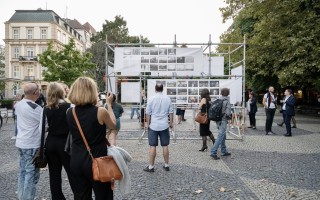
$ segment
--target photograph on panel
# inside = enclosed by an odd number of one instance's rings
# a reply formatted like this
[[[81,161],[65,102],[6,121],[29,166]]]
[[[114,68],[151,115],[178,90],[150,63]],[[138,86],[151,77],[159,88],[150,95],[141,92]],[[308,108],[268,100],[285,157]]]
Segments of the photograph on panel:
[[[155,49],[150,49],[150,55],[159,55],[159,52],[157,48]]]
[[[159,71],[167,71],[167,65],[163,64],[159,64]]]
[[[219,81],[210,81],[210,87],[219,87]]]
[[[162,87],[166,87],[166,81],[156,81],[156,84],[160,84],[160,83],[164,86]]]
[[[159,51],[159,55],[167,55],[167,49],[165,48],[160,48]]]
[[[188,103],[198,103],[198,96],[189,96],[188,99]]]
[[[159,63],[167,63],[168,59],[167,61],[167,57],[161,56],[159,58]]]
[[[198,81],[188,81],[188,87],[198,87]]]
[[[169,47],[168,51],[168,55],[176,55],[176,49],[170,49]]]
[[[180,87],[187,87],[187,81],[178,81],[178,82],[177,86]]]
[[[184,68],[184,71],[194,71],[194,65],[192,64],[186,64]]]
[[[178,95],[187,95],[187,89],[182,89],[178,88]]]
[[[176,71],[176,65],[174,64],[168,64],[168,71]]]
[[[136,48],[132,49],[132,54],[135,55],[140,55],[140,48]]]
[[[141,48],[141,55],[149,55],[150,54],[149,49],[147,49],[143,48],[142,50]]]
[[[150,71],[158,71],[158,65],[156,64],[151,64],[150,67]]]
[[[219,89],[210,89],[210,95],[219,95]]]
[[[149,64],[141,64],[141,71],[150,71],[150,69]]]
[[[199,87],[209,87],[209,82],[207,81],[199,81]]]
[[[172,56],[169,56],[168,59],[168,63],[176,63],[176,57]]]
[[[168,87],[167,91],[167,95],[176,95],[177,93],[177,89],[175,88],[171,88],[169,89]]]
[[[187,96],[177,96],[176,99],[176,103],[187,103]]]
[[[185,66],[181,64],[177,64],[176,66],[176,70],[179,71],[184,71]]]
[[[131,55],[132,51],[131,52],[131,48],[124,48],[123,51],[124,51],[123,54],[126,55]]]
[[[169,96],[171,100],[172,103],[176,103],[176,97],[171,97]]]
[[[167,83],[167,87],[176,87],[176,81],[172,81],[168,80]]]
[[[177,63],[185,63],[185,57],[177,57]]]
[[[158,57],[156,56],[150,56],[150,63],[158,63]]]
[[[198,88],[194,89],[188,89],[188,95],[199,95],[198,92]]]
[[[185,58],[185,62],[188,63],[194,63],[194,57],[192,56],[186,56]]]
[[[142,56],[141,59],[141,63],[149,63],[149,56]]]

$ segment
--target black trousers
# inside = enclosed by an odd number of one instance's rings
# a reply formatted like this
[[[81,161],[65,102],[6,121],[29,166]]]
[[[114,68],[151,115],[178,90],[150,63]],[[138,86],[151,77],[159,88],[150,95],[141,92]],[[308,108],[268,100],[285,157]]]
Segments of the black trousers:
[[[272,125],[276,109],[268,109],[264,110],[266,111],[266,119],[265,130],[267,133],[272,131]]]
[[[286,126],[286,129],[287,133],[285,134],[292,135],[291,130],[291,123],[292,115],[288,115],[285,110],[283,110],[283,114],[284,122]]]
[[[250,126],[256,127],[256,121],[255,117],[256,113],[251,113],[249,112],[249,113]]]
[[[66,199],[62,191],[63,191],[62,186],[62,176],[61,178],[62,167],[64,167],[65,171],[66,171],[71,188],[73,192],[75,191],[74,174],[73,176],[70,170],[70,156],[64,151],[64,147],[66,142],[67,135],[63,136],[53,136],[49,134],[46,141],[46,154],[48,162],[49,173],[50,185],[52,200],[62,200]]]

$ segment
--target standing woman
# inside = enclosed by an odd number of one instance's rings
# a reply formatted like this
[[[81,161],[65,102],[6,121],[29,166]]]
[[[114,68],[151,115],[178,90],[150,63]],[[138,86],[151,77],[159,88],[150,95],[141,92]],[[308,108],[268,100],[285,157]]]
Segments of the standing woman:
[[[62,166],[63,166],[67,174],[70,184],[71,188],[74,193],[74,177],[70,171],[70,156],[64,151],[64,147],[68,136],[69,130],[66,120],[66,110],[70,107],[70,103],[67,103],[64,99],[65,94],[62,85],[56,82],[54,82],[49,84],[48,88],[47,97],[47,105],[44,107],[48,130],[48,134],[45,145],[49,171],[50,187],[51,192],[52,200],[59,200],[66,199],[62,191],[62,180],[61,176]],[[41,134],[42,128],[42,124],[39,127]]]
[[[202,136],[202,139],[203,143],[202,148],[198,151],[204,151],[208,149],[207,142],[207,136],[209,136],[213,143],[213,144],[215,143],[215,139],[211,131],[210,130],[210,121],[209,119],[207,124],[200,124],[200,136]],[[211,99],[210,100],[209,90],[205,88],[205,89],[202,90],[201,95],[201,101],[198,108],[199,109],[201,113],[207,113],[210,106],[210,103],[209,103]]]
[[[71,103],[75,105],[74,109],[85,137],[91,149],[91,153],[95,158],[108,155],[108,150],[106,144],[106,126],[111,129],[116,129],[116,120],[112,108],[113,94],[109,92],[106,98],[107,110],[105,108],[96,106],[97,102],[98,92],[96,84],[93,79],[86,77],[79,77],[72,85],[68,96]],[[76,175],[76,186],[77,190],[74,194],[74,200],[83,200],[92,199],[92,190],[94,191],[96,200],[109,200],[113,199],[113,193],[110,182],[103,183],[98,181],[93,181],[92,168],[92,160],[87,150],[77,125],[71,109],[67,110],[67,122],[73,139],[72,144],[72,152],[70,164],[71,171]]]
[[[255,93],[251,92],[249,94],[248,106],[247,107],[249,115],[250,122],[250,126],[247,128],[251,128],[256,129],[256,121],[255,117],[257,110],[257,104],[255,96],[254,98],[254,94]]]

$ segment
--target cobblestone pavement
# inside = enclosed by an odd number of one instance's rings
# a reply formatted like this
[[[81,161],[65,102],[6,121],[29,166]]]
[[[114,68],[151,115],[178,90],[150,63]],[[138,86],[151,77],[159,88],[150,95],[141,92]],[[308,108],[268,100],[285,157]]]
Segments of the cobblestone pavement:
[[[171,171],[167,172],[162,169],[163,161],[161,148],[157,149],[156,167],[154,174],[141,171],[148,163],[148,145],[145,134],[142,144],[138,144],[138,138],[142,133],[137,119],[129,119],[130,110],[126,110],[122,119],[122,130],[119,134],[118,145],[129,151],[134,159],[129,165],[132,182],[132,193],[122,196],[116,187],[114,195],[116,199],[126,199],[130,200],[145,199],[234,199],[320,199],[320,117],[296,116],[298,129],[292,129],[293,137],[287,138],[282,136],[285,132],[285,128],[275,125],[281,121],[281,117],[277,112],[272,129],[278,135],[265,135],[264,129],[265,117],[261,110],[257,115],[257,130],[245,129],[243,140],[228,140],[226,145],[233,156],[216,161],[209,158],[210,152],[199,152],[201,142],[197,131],[198,127],[194,130],[193,122],[191,117],[192,111],[186,111],[187,121],[180,125],[176,125],[176,134],[178,139],[175,144],[170,144],[170,161]],[[0,199],[16,199],[17,180],[19,159],[17,151],[14,145],[15,141],[10,139],[13,134],[13,123],[10,119],[1,129],[0,140],[0,149],[1,153],[0,160]],[[37,186],[37,199],[51,199],[48,178],[48,170],[44,168],[41,172],[40,180]],[[63,182],[64,193],[68,199],[74,199],[64,173]],[[215,124],[211,123],[211,127],[215,135],[217,135]],[[208,140],[209,148],[213,145]],[[236,138],[228,135],[228,139]]]

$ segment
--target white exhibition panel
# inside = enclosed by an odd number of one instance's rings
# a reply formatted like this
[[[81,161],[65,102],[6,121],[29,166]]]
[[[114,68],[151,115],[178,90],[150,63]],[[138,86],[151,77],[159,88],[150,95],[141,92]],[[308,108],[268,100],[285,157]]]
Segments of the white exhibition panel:
[[[140,96],[141,86],[140,82],[121,82],[121,103],[136,103],[140,102]]]
[[[208,57],[204,56],[201,48],[170,48],[158,47],[160,48],[152,47],[115,47],[115,70],[117,74],[121,73],[121,75],[126,76],[139,76],[141,72],[148,72],[155,76],[172,76],[176,75],[181,76],[202,76],[203,74],[208,75],[209,73],[209,64]],[[224,57],[211,57],[211,68],[212,66],[211,75],[223,75]]]
[[[155,95],[155,86],[157,82],[161,82],[164,86],[163,94],[167,95],[170,97],[173,104],[198,104],[200,100],[200,96],[202,89],[206,88],[209,89],[210,95],[212,101],[220,97],[221,88],[230,88],[230,103],[234,104],[238,101],[242,101],[242,78],[234,80],[230,79],[172,79],[148,79],[148,84],[147,97],[148,99],[154,95]]]
[[[110,76],[107,76],[108,86],[107,92],[108,91],[112,91],[114,94],[116,91],[116,77],[114,75],[115,72],[113,67],[109,66],[108,67],[108,75]]]

